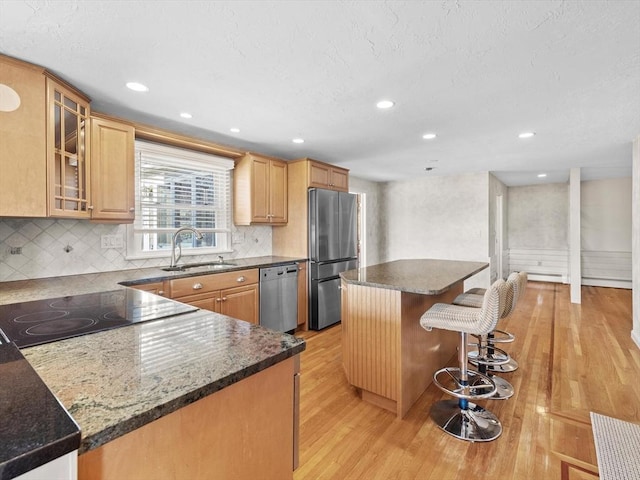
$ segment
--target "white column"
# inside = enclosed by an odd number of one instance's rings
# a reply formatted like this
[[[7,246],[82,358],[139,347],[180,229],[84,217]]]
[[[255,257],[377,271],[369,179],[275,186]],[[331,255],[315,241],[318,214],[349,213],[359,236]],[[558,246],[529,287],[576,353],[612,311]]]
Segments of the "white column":
[[[580,199],[581,187],[580,182],[580,168],[571,168],[570,173],[569,198],[569,221],[570,225],[569,232],[569,255],[570,291],[571,303],[581,303],[581,227],[580,220],[581,212]]]
[[[633,143],[632,192],[632,276],[633,328],[631,335],[636,344],[640,349],[640,136],[638,136]]]

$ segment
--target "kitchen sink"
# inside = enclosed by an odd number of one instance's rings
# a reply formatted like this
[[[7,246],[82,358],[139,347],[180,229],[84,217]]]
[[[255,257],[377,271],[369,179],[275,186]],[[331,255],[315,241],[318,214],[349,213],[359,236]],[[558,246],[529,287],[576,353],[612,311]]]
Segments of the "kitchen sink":
[[[237,266],[233,263],[223,262],[210,262],[208,263],[187,264],[171,267],[166,267],[161,269],[164,271],[179,271],[184,272],[194,270],[202,271],[213,270],[222,270]]]

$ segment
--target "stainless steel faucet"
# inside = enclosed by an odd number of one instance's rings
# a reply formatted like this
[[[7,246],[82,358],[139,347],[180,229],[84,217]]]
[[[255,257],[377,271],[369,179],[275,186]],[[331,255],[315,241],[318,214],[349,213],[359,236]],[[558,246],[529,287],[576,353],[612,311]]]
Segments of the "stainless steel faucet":
[[[201,240],[203,237],[202,233],[196,229],[192,227],[182,227],[177,230],[172,237],[171,254],[171,260],[170,267],[176,267],[177,262],[181,257],[182,250],[181,247],[181,243],[178,239],[182,232],[189,231],[193,232],[197,239]],[[176,245],[180,251],[176,257]]]

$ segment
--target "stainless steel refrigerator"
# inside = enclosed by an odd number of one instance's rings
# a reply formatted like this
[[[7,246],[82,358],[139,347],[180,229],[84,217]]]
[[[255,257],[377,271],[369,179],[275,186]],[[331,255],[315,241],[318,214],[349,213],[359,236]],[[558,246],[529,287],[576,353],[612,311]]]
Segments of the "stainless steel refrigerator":
[[[310,274],[309,328],[319,330],[339,322],[341,318],[340,280],[339,273],[348,270],[357,268],[357,206],[356,195],[352,194],[321,189],[309,189],[309,240]]]

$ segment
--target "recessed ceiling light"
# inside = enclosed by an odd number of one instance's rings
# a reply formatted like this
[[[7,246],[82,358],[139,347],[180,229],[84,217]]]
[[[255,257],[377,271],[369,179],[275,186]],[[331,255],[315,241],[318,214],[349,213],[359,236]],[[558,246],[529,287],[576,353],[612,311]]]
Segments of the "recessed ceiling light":
[[[137,92],[145,92],[150,91],[148,87],[140,83],[136,82],[129,82],[125,85],[130,89]]]
[[[294,138],[292,141],[293,143],[300,144],[304,143],[304,139],[300,138]]]
[[[545,173],[541,173],[536,176],[539,178],[544,178],[548,175]]]
[[[428,172],[429,172],[435,169],[435,167],[425,167],[424,170]]]
[[[526,138],[530,138],[534,136],[535,136],[535,132],[523,132],[518,135],[518,137],[522,139]]]
[[[191,113],[183,112],[179,114],[181,117],[187,119],[191,119],[192,117]]]
[[[230,127],[230,131],[234,133],[239,133],[240,131],[240,129],[235,127],[231,128]]]
[[[437,137],[438,136],[434,133],[427,133],[422,136],[423,139],[433,139]]]
[[[381,100],[376,104],[377,108],[382,109],[386,109],[390,108],[394,106],[394,102],[389,100]]]

